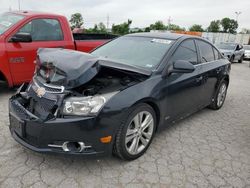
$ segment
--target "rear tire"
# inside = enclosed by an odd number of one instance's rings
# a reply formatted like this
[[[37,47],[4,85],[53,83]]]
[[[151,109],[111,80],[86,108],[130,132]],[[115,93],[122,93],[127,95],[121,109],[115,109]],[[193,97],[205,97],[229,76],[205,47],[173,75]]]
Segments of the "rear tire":
[[[209,105],[209,109],[210,108],[214,110],[219,110],[223,105],[225,101],[227,92],[228,84],[228,82],[224,80],[223,80],[220,84],[217,90],[214,95],[212,103]]]
[[[156,116],[154,111],[152,107],[144,103],[137,105],[130,110],[127,120],[121,125],[118,131],[114,145],[114,155],[124,160],[133,160],[138,158],[144,154],[148,148],[151,143],[155,133],[156,127]]]
[[[240,60],[238,60],[238,63],[242,63],[244,58],[244,56],[241,56]]]
[[[234,61],[234,56],[233,54],[229,60],[232,64]]]

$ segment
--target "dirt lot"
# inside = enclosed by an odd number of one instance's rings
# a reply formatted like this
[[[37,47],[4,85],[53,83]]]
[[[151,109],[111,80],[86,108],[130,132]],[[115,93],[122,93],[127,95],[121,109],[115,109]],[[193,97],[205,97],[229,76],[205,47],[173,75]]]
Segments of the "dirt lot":
[[[148,152],[141,158],[132,162],[125,162],[115,158],[87,159],[48,155],[40,154],[27,150],[15,142],[11,137],[8,128],[8,108],[7,101],[14,91],[0,87],[0,187],[84,187],[197,187],[250,187],[250,69],[247,61],[242,64],[236,63],[232,65],[231,81],[226,102],[221,110],[217,111],[206,109],[172,126],[157,134]]]

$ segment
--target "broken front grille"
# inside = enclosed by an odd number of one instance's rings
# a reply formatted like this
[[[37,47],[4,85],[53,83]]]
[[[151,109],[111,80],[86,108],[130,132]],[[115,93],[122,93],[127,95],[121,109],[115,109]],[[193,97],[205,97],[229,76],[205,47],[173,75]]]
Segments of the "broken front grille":
[[[37,80],[33,79],[33,84],[38,88],[42,88],[40,87],[44,88],[47,93],[56,93],[54,94],[59,93],[63,93],[65,89],[63,86],[56,86],[43,83],[42,83]]]

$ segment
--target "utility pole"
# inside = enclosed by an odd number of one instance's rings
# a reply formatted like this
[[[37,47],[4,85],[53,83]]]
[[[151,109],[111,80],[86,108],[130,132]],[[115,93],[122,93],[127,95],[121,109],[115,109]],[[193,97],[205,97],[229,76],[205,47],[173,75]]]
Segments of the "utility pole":
[[[174,20],[170,17],[172,16],[169,16],[168,21],[168,31],[169,29],[169,28],[171,24],[171,22]]]
[[[109,14],[107,14],[107,25],[106,26],[108,31],[109,27]]]
[[[19,12],[21,9],[20,0],[18,0],[18,2]]]
[[[238,18],[241,13],[242,15],[242,12],[238,11],[235,12],[236,16],[236,20],[238,23]]]

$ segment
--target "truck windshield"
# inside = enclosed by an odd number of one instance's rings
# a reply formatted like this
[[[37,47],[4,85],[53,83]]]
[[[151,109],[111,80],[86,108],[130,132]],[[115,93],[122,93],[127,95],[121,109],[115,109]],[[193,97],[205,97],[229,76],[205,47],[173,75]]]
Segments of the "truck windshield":
[[[121,37],[110,42],[92,52],[93,55],[112,60],[116,61],[120,63],[139,67],[151,70],[155,69],[162,59],[164,55],[172,45],[174,42],[174,40],[154,38],[145,37],[125,36],[126,37]]]
[[[3,13],[1,14],[0,15],[0,35],[2,34],[15,24],[24,18],[25,17],[20,15],[9,13]]]

